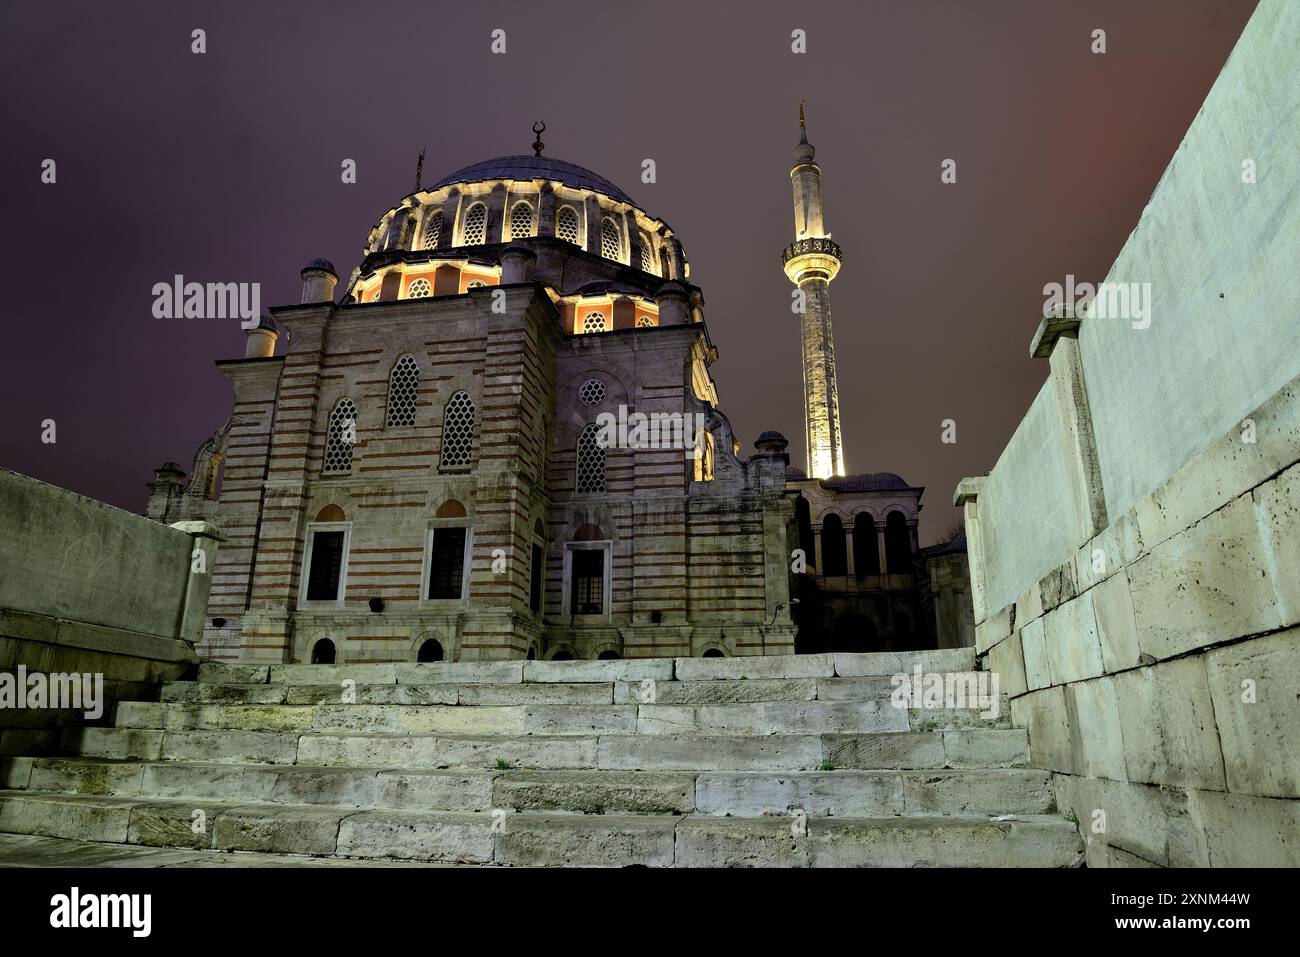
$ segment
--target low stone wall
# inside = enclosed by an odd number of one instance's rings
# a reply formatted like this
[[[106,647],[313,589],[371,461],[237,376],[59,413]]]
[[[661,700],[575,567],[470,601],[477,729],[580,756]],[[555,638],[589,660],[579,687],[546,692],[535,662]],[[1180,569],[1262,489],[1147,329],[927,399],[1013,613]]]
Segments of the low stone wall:
[[[0,755],[54,753],[66,727],[110,721],[115,701],[148,697],[159,682],[184,677],[197,661],[192,645],[201,633],[217,540],[215,530],[205,523],[183,523],[169,527],[0,468],[0,700]],[[89,716],[83,707],[50,707],[54,675],[81,675],[78,684],[100,689],[82,700],[100,713]]]
[[[1090,865],[1300,866],[1300,593],[1300,376],[1252,414],[1256,442],[1244,442],[1240,430],[1227,433],[1018,598],[977,625],[977,648],[1010,696],[1014,723],[1029,730],[1031,764],[1055,771],[1058,805],[1080,823]]]

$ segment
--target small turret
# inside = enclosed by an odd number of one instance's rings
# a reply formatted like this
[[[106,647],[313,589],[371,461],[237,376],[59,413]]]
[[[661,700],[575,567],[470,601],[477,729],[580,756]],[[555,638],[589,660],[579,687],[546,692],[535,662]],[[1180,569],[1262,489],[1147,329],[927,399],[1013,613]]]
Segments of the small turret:
[[[311,303],[332,302],[334,291],[338,278],[334,265],[326,259],[314,259],[302,268],[300,275],[303,281],[301,302],[305,304]]]
[[[278,328],[268,315],[262,315],[257,326],[247,330],[246,335],[245,358],[266,358],[274,355],[279,333]]]

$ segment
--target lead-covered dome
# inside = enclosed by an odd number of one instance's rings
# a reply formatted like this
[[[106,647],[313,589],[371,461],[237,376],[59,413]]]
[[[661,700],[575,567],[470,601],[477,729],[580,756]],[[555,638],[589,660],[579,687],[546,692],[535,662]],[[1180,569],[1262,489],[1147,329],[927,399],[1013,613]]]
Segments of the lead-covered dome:
[[[438,181],[432,188],[437,189],[445,186],[499,180],[514,180],[525,181],[541,179],[559,182],[576,189],[589,189],[630,205],[637,205],[630,197],[606,178],[581,166],[561,160],[544,156],[512,155],[482,161],[463,168]]]

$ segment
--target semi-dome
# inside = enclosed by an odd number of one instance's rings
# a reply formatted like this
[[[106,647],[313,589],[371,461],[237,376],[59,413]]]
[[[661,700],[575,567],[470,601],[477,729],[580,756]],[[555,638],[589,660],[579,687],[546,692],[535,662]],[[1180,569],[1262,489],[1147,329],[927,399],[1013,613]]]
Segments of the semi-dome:
[[[589,189],[621,202],[636,205],[630,197],[606,178],[581,166],[554,158],[543,156],[511,155],[482,161],[463,168],[438,181],[432,188],[437,189],[449,185],[497,180],[527,180],[542,179],[556,181],[577,189]]]

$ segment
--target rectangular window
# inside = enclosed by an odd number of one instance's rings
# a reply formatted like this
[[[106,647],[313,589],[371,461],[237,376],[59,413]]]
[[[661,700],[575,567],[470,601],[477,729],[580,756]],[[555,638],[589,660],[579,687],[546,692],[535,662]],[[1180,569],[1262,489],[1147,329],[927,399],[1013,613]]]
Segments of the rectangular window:
[[[572,553],[572,585],[571,614],[603,614],[605,550],[601,549],[574,549]]]
[[[427,599],[460,599],[463,595],[467,528],[461,527],[438,527],[433,529]]]
[[[307,601],[336,601],[339,596],[344,550],[345,531],[340,530],[316,531],[312,533],[310,566],[305,597]]]
[[[543,561],[544,555],[542,546],[538,544],[533,544],[531,553],[532,557],[530,591],[530,609],[536,613],[541,613],[543,596],[543,578],[544,574]]]

